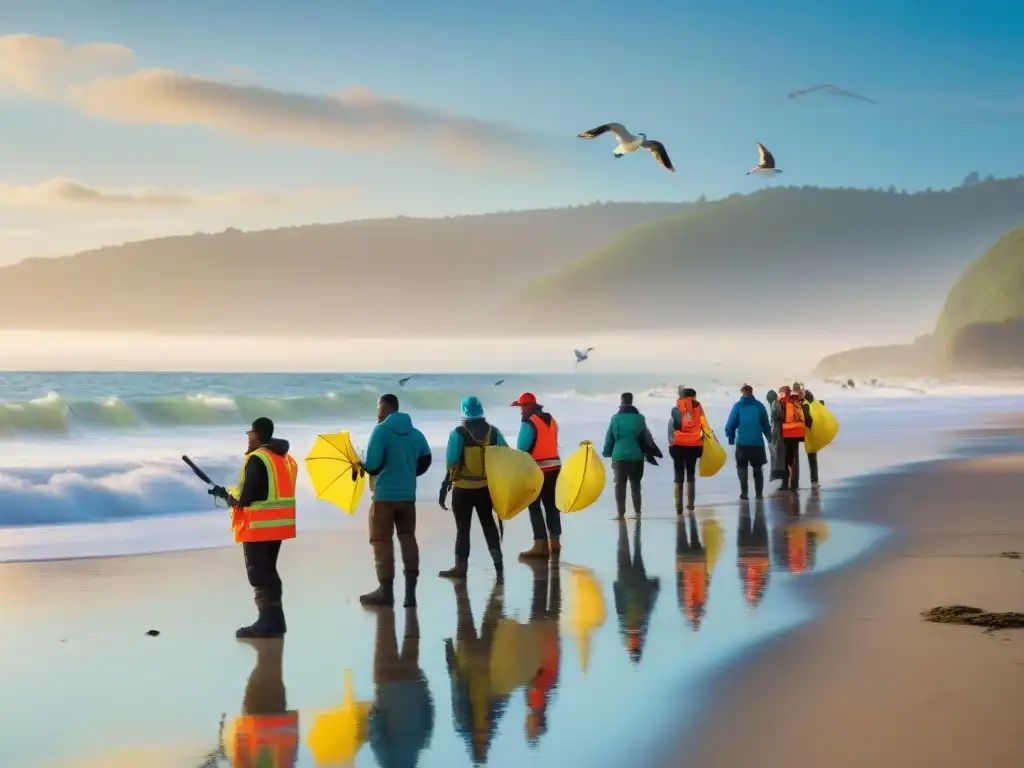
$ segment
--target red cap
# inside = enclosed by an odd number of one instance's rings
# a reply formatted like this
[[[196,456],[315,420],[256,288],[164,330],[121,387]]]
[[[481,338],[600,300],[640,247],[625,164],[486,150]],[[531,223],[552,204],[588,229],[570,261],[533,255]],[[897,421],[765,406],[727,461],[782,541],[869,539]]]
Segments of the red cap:
[[[528,392],[523,392],[510,406],[528,406],[537,404],[536,396],[532,393]]]

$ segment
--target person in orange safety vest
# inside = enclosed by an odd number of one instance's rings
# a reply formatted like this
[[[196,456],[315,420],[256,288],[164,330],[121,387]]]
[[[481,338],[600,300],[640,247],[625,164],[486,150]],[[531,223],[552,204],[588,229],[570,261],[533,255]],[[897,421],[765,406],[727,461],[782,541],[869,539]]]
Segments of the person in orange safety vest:
[[[258,658],[246,685],[242,705],[242,714],[235,719],[229,740],[223,746],[232,766],[239,768],[291,768],[297,764],[299,745],[299,713],[295,710],[288,710],[283,674],[283,637],[253,643]]]
[[[679,398],[672,410],[668,424],[669,453],[673,461],[674,471],[674,495],[676,515],[683,515],[683,488],[685,482],[686,494],[686,509],[693,510],[695,503],[695,483],[697,463],[703,453],[704,434],[710,430],[703,408],[696,398],[695,389],[679,386],[678,391]]]
[[[236,542],[242,545],[248,579],[253,589],[258,618],[252,625],[236,630],[237,639],[282,637],[287,630],[282,603],[282,585],[277,566],[282,541],[296,537],[295,487],[297,474],[297,464],[290,454],[288,441],[273,437],[274,425],[270,418],[260,417],[253,422],[248,434],[247,452],[235,498],[224,487],[216,486],[208,491],[212,495],[226,500],[231,508],[232,527]]]
[[[805,401],[803,387],[798,383],[794,383],[792,387],[780,387],[776,407],[781,430],[787,475],[783,478],[780,490],[798,491],[800,476],[800,463],[799,459],[800,447],[805,439],[807,428],[812,427],[813,420],[810,413],[809,404]]]
[[[533,531],[534,544],[531,548],[521,553],[520,558],[547,558],[560,552],[561,521],[555,498],[555,490],[561,466],[558,445],[558,426],[556,420],[539,405],[533,393],[525,392],[511,405],[521,408],[522,421],[517,440],[517,449],[531,454],[544,474],[542,489],[540,495],[529,507],[530,520]]]

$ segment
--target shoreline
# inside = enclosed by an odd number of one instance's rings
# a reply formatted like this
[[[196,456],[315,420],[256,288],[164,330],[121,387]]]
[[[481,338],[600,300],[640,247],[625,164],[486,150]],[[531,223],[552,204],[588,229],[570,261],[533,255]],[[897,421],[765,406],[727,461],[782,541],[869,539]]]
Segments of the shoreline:
[[[1011,629],[987,633],[976,627],[931,624],[919,614],[938,605],[967,604],[993,611],[1020,611],[1023,582],[1021,561],[1001,554],[1024,552],[1024,517],[1010,511],[1024,493],[1024,441],[1019,427],[973,431],[1002,439],[1002,451],[969,444],[949,457],[911,463],[845,483],[828,518],[881,525],[890,533],[867,551],[839,568],[816,574],[796,587],[801,599],[817,608],[814,618],[757,645],[752,652],[713,672],[718,690],[684,742],[669,743],[661,753],[659,765],[722,768],[755,763],[764,768],[859,768],[863,766],[987,766],[1005,768],[1018,765],[1024,740],[1019,731],[1019,702],[1024,696],[1022,636]]]

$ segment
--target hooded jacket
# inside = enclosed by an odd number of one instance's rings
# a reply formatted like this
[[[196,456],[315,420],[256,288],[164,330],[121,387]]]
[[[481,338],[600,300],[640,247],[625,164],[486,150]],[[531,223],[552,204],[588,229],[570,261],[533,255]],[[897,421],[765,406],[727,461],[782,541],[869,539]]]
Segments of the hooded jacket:
[[[373,500],[384,502],[416,502],[417,477],[425,473],[430,466],[432,458],[430,448],[424,435],[414,427],[408,414],[397,411],[388,415],[382,422],[378,423],[371,434],[363,464],[366,471],[375,480],[371,483]]]
[[[633,405],[621,405],[618,411],[612,418],[607,429],[602,454],[606,458],[610,458],[614,461],[643,461],[646,456],[662,457],[661,451],[657,447],[646,423],[645,417]]]
[[[764,405],[752,395],[743,395],[733,406],[725,427],[726,436],[730,445],[735,444],[741,446],[756,447],[763,446],[765,442],[772,443],[772,429],[767,410]]]
[[[269,480],[266,467],[263,460],[251,454],[246,462],[244,480],[237,499],[238,507],[249,507],[252,503],[266,501],[269,493]],[[290,444],[286,439],[272,438],[260,446],[280,456],[284,456],[289,452]]]

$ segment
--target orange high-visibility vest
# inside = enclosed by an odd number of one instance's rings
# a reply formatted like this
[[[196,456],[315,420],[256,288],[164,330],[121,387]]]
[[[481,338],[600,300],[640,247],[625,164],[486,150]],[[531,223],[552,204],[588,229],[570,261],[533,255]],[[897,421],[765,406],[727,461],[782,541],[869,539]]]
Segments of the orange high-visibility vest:
[[[558,448],[558,430],[557,423],[554,418],[550,416],[550,425],[546,423],[539,414],[533,414],[529,420],[536,430],[536,440],[531,455],[543,472],[549,472],[561,466]]]
[[[296,537],[296,516],[295,489],[298,466],[290,454],[281,456],[265,448],[259,448],[246,456],[240,476],[239,489],[244,485],[246,467],[250,457],[255,457],[264,463],[268,479],[268,494],[266,500],[251,503],[248,508],[232,507],[232,527],[236,543],[247,543],[284,540]]]
[[[238,768],[292,768],[296,763],[299,744],[299,717],[297,711],[290,711],[277,715],[242,715],[235,720],[236,724],[233,763]]]
[[[790,397],[783,404],[783,415],[782,434],[784,438],[800,438],[805,437],[806,430],[805,421],[805,417],[802,400],[795,397]]]
[[[703,424],[704,420],[702,407],[699,403],[695,403],[692,398],[685,398],[677,401],[677,405],[680,415],[680,428],[675,430],[673,434],[673,446],[679,446],[697,447],[703,445]]]

